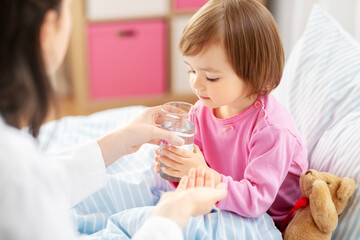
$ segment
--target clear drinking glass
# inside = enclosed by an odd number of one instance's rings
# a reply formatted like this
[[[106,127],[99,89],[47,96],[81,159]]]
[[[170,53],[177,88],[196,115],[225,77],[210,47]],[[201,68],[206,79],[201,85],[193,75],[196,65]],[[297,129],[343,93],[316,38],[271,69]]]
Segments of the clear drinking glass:
[[[162,112],[162,117],[161,128],[173,132],[177,135],[182,137],[185,141],[184,145],[178,147],[187,149],[193,152],[194,136],[195,129],[192,121],[198,109],[193,105],[189,103],[183,102],[169,102],[164,104],[163,104],[161,108]],[[160,161],[160,176],[165,179],[169,181],[175,182],[179,182],[181,178],[171,176],[163,172],[162,168],[165,164]],[[162,150],[167,148],[171,145],[167,142],[162,139],[160,146],[160,156],[162,151]]]

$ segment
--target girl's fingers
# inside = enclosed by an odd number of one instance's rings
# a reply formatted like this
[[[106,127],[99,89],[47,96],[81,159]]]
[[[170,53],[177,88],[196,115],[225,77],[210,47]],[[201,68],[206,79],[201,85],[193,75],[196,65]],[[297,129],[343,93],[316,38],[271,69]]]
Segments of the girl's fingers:
[[[154,170],[156,173],[160,173],[160,163],[156,162],[154,162]]]
[[[163,172],[168,175],[175,177],[181,177],[185,175],[183,174],[181,174],[181,172],[177,170],[172,169],[165,166],[163,166],[161,167],[162,171]]]
[[[196,153],[201,152],[200,148],[195,144],[193,144],[194,148],[194,151],[192,152]]]
[[[169,158],[166,156],[162,156],[160,157],[159,158],[159,162],[163,163],[163,165],[167,165],[166,166],[174,169],[178,169],[181,168],[182,164]]]
[[[167,157],[167,158],[179,163],[180,163],[184,162],[184,158],[182,156],[178,155],[173,152],[166,149],[163,149],[162,152],[162,157]]]
[[[181,147],[170,146],[168,149],[168,151],[174,154],[185,158],[189,158],[193,156],[193,152],[188,150],[189,149],[179,148]]]
[[[155,157],[155,162],[159,163],[160,161],[160,156],[158,155],[156,156]]]

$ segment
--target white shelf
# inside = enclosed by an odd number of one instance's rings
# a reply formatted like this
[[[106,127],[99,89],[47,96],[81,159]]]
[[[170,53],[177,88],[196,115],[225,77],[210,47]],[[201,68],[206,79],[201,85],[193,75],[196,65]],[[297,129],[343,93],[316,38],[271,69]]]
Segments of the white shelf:
[[[140,17],[143,18],[162,15],[166,15],[170,10],[170,0],[85,0],[86,8],[86,16],[87,20],[92,21],[104,21],[114,19],[121,19],[136,18]]]

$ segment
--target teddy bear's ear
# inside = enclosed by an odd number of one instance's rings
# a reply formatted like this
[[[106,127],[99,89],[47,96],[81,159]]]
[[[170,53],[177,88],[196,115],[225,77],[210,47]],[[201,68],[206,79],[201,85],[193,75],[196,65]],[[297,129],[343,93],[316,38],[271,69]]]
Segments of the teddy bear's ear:
[[[354,192],[355,190],[355,182],[354,180],[347,177],[344,177],[341,181],[340,186],[337,191],[337,198],[340,200],[346,200],[350,198]]]

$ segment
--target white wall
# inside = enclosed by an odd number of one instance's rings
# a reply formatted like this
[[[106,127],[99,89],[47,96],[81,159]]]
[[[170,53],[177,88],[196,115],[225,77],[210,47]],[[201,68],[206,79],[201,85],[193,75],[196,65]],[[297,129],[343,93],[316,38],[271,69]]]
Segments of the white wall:
[[[188,68],[184,62],[183,58],[178,49],[178,45],[180,40],[183,29],[186,25],[192,15],[180,15],[173,18],[171,24],[172,24],[171,29],[172,30],[171,37],[172,37],[171,42],[171,54],[172,58],[171,61],[172,65],[171,78],[172,79],[171,86],[171,91],[177,94],[191,94],[192,90],[189,83],[189,79]]]

